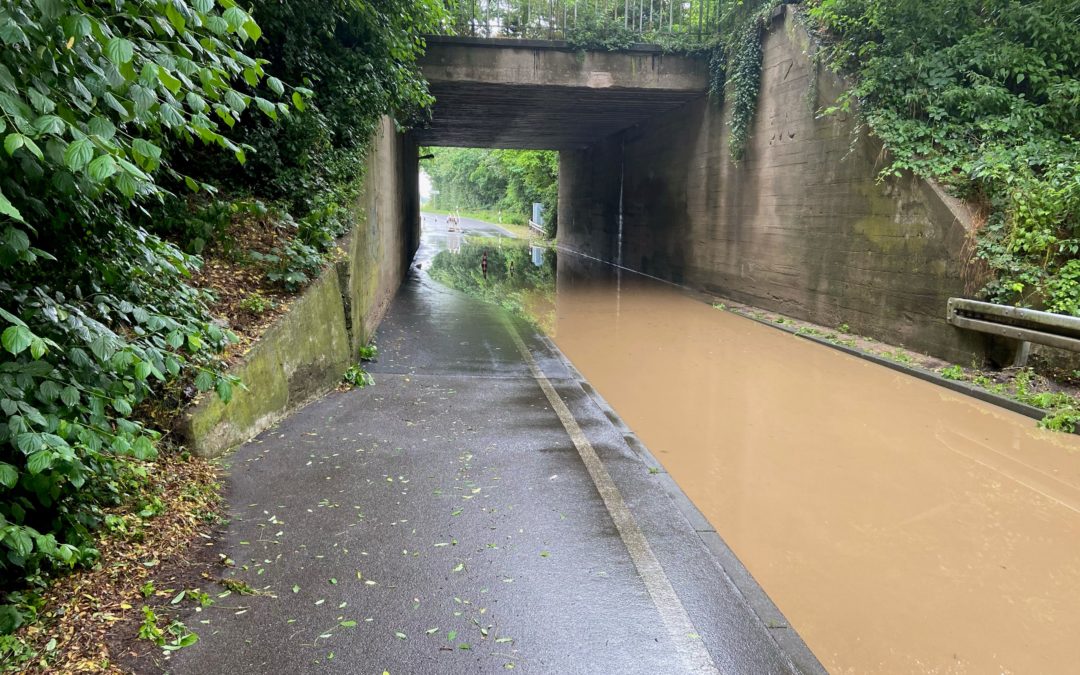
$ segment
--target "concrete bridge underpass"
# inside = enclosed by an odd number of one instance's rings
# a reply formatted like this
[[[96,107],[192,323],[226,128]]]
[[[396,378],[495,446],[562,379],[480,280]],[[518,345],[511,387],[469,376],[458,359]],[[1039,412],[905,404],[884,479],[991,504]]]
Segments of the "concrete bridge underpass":
[[[962,363],[983,355],[988,347],[982,337],[952,328],[945,320],[947,298],[966,295],[965,245],[972,227],[971,214],[935,186],[907,175],[877,181],[883,158],[881,144],[849,115],[819,115],[847,86],[833,72],[817,67],[811,55],[817,48],[790,6],[778,9],[764,38],[762,77],[744,158],[734,161],[729,150],[731,106],[709,98],[706,60],[667,53],[652,45],[616,52],[582,51],[554,41],[432,37],[421,64],[436,99],[431,125],[409,132],[411,143],[426,145],[560,150],[558,241],[561,247],[697,290],[824,325],[847,325],[851,331]]]

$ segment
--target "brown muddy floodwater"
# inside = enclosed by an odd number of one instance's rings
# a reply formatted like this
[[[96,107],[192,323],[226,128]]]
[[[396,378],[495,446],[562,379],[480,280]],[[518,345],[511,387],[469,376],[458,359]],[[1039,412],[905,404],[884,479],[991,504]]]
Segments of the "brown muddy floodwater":
[[[636,432],[741,559],[828,669],[838,673],[1063,673],[1080,671],[1080,437],[1038,430],[1032,420],[711,307],[667,285],[624,274],[620,285],[584,273],[590,265],[560,254],[553,340]]]

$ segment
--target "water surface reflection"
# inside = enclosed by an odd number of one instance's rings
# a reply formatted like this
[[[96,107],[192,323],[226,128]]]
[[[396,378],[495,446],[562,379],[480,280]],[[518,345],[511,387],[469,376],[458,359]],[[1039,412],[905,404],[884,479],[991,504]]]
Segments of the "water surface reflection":
[[[1032,420],[715,309],[680,292],[679,289],[566,254],[560,255],[557,272],[554,316],[549,305],[513,300],[519,311],[548,306],[537,321],[581,372],[616,409],[696,503],[831,672],[872,673],[1072,672],[1080,659],[1080,438],[1037,429]],[[507,298],[529,298],[517,275],[532,267],[527,248],[524,261],[497,292],[494,287],[483,293],[506,306]],[[464,245],[461,265],[480,270]],[[458,276],[480,287],[475,273]]]

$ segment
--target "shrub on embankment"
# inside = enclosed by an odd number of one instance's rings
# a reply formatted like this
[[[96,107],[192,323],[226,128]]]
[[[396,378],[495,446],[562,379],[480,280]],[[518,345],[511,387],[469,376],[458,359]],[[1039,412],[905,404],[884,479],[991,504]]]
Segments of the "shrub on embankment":
[[[891,162],[882,173],[910,172],[939,181],[980,208],[987,218],[978,230],[976,255],[994,274],[982,292],[993,301],[1039,307],[1065,314],[1080,314],[1080,0],[817,0],[810,5],[809,18],[825,44],[824,57],[835,69],[854,75],[854,84],[832,110],[844,110],[857,103],[861,115],[889,151]]]
[[[442,7],[426,0],[391,0],[384,2],[257,2],[251,15],[231,0],[84,3],[73,0],[13,0],[0,7],[0,136],[0,343],[0,635],[34,616],[32,591],[51,573],[95,561],[94,534],[108,507],[125,502],[152,471],[161,433],[148,414],[155,404],[181,405],[195,391],[215,390],[226,399],[237,382],[223,373],[219,355],[231,336],[210,314],[211,297],[188,282],[202,261],[189,253],[187,203],[208,193],[279,200],[295,216],[303,243],[328,241],[345,227],[336,215],[360,176],[365,139],[382,113],[408,121],[430,101],[415,62],[423,34],[438,22]]]

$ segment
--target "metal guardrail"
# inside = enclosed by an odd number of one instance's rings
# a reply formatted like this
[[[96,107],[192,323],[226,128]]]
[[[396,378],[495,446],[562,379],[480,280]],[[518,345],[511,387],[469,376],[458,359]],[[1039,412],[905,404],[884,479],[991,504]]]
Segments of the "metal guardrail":
[[[1024,366],[1031,342],[1067,350],[1080,352],[1080,318],[1048,312],[959,298],[949,298],[947,305],[947,322],[957,327],[1015,339],[1021,342],[1015,365]]]

